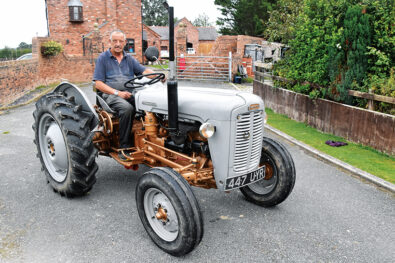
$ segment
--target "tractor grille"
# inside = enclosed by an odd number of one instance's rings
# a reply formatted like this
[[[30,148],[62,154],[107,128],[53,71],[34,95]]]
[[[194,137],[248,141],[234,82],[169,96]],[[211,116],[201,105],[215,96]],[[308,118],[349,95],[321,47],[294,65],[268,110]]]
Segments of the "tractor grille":
[[[235,173],[244,173],[248,172],[259,164],[260,157],[261,153],[262,142],[263,124],[263,111],[257,111],[238,115],[238,118],[236,122],[236,133],[233,166]]]

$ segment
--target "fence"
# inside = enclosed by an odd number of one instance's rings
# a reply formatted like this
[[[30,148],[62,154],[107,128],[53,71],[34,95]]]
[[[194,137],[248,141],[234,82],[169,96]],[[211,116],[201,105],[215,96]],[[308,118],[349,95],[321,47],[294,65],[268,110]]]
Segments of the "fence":
[[[180,80],[200,80],[223,81],[231,81],[232,69],[232,54],[230,51],[228,57],[210,56],[194,56],[176,57],[176,68],[177,78]]]

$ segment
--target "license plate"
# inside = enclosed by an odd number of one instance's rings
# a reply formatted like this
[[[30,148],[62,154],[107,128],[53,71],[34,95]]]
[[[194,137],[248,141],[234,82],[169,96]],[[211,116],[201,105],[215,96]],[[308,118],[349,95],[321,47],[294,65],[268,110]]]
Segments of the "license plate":
[[[247,174],[229,178],[226,181],[225,190],[229,190],[239,188],[246,185],[257,182],[257,181],[262,180],[265,176],[265,166],[263,166],[258,169],[254,171]]]

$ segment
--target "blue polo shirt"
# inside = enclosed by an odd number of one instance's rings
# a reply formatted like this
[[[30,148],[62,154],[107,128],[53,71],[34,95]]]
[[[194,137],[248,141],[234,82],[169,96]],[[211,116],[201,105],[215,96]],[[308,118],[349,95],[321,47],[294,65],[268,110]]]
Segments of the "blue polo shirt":
[[[103,82],[113,88],[119,90],[125,90],[124,83],[132,78],[136,75],[141,75],[145,71],[145,67],[144,67],[135,59],[130,55],[123,51],[123,58],[120,64],[117,60],[111,53],[110,48],[99,56],[97,60],[93,77],[94,81],[98,80]]]

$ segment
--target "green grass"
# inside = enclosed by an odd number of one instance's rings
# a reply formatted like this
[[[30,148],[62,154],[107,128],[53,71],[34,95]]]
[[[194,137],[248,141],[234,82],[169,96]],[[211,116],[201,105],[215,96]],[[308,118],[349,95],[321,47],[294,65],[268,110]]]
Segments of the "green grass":
[[[271,109],[266,108],[266,112],[268,115],[268,124],[277,129],[313,147],[318,150],[358,168],[394,184],[395,184],[395,157],[381,153],[369,147],[347,141],[343,138],[329,134],[323,133],[303,123],[292,120],[286,116],[274,113]],[[324,143],[328,140],[348,142],[348,146],[336,147],[332,147]]]
[[[255,80],[251,77],[246,77],[248,78],[243,78],[242,81],[244,83],[253,83],[253,80]]]
[[[161,69],[163,68],[159,65],[155,65],[157,64],[153,65],[148,65],[147,67],[155,68],[157,69]],[[162,65],[164,69],[168,69],[168,65],[166,64],[164,64]]]
[[[53,83],[52,83],[48,85],[42,85],[38,86],[34,89],[29,92],[32,92],[42,90],[48,88],[54,88],[60,84],[60,82],[55,82]]]

